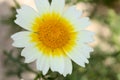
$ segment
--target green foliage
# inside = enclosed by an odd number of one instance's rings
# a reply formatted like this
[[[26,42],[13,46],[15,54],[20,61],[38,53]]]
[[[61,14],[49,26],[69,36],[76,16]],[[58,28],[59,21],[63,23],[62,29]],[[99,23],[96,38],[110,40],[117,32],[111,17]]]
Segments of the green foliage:
[[[120,28],[120,16],[115,13],[114,10],[109,10],[108,14],[108,18],[107,19],[108,23],[110,26],[110,27],[112,34],[112,42],[116,44],[115,45],[119,50],[120,46],[120,36],[119,38],[120,34],[120,30],[119,32]]]

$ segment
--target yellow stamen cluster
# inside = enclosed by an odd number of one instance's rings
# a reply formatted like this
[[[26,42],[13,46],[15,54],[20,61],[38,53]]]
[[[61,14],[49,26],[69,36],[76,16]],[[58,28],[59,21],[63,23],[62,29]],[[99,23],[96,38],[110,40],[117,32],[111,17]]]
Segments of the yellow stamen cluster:
[[[74,43],[69,41],[74,41],[74,40],[76,33],[75,35],[74,30],[72,26],[66,19],[62,17],[58,14],[54,13],[50,13],[48,14],[44,14],[43,16],[39,17],[37,17],[33,25],[33,28],[32,26],[34,33],[35,31],[34,35],[31,35],[33,43],[34,42],[36,42],[38,47],[40,47],[42,44],[42,47],[48,48],[52,50],[61,49],[67,45],[70,44],[72,46],[70,43]]]

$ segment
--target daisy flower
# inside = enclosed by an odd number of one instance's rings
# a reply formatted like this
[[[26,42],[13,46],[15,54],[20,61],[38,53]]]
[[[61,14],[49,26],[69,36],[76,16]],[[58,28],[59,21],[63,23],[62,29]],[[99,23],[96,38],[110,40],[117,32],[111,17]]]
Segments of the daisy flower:
[[[85,63],[88,63],[88,59],[90,56],[90,52],[91,52],[94,50],[86,44],[93,41],[92,35],[93,37],[93,33],[86,30],[84,29],[90,24],[89,19],[90,18],[85,17],[81,17],[82,13],[81,11],[76,10],[76,7],[74,6],[69,7],[66,11],[64,8],[65,4],[65,0],[52,0],[51,4],[47,1],[49,0],[35,0],[35,2],[37,10],[35,10],[32,8],[28,6],[22,6],[21,9],[18,9],[17,12],[15,23],[22,27],[23,28],[27,30],[16,33],[10,37],[14,40],[13,45],[13,46],[21,48],[24,48],[21,53],[21,55],[25,57],[25,63],[29,63],[35,61],[36,61],[36,66],[39,71],[43,71],[42,72],[44,75],[47,74],[48,70],[50,69],[53,71],[58,72],[63,75],[65,76],[72,73],[72,64],[71,60],[83,67],[85,67]]]

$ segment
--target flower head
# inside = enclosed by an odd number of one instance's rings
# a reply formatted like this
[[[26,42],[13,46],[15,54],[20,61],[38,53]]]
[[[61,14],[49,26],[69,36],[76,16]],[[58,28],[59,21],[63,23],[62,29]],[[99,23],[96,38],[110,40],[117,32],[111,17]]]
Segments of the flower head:
[[[36,60],[36,65],[38,70],[42,71],[44,75],[48,72],[49,68],[50,69],[53,71],[59,72],[59,73],[64,75],[65,76],[72,73],[72,65],[71,60],[72,60],[79,65],[83,67],[85,67],[85,63],[88,63],[87,57],[88,59],[90,56],[90,52],[94,50],[93,49],[89,47],[86,43],[93,41],[93,33],[86,30],[84,30],[90,23],[88,18],[86,17],[80,17],[82,13],[81,11],[76,10],[75,6],[72,6],[66,10],[64,10],[65,2],[65,0],[52,0],[51,4],[49,4],[48,0],[35,0],[37,11],[36,11],[30,7],[26,6],[22,6],[20,10],[19,8],[17,11],[18,14],[16,15],[17,19],[16,18],[15,23],[19,25],[23,28],[27,30],[26,31],[22,31],[12,35],[12,39],[14,40],[13,46],[18,47],[24,47],[24,48],[21,53],[21,55],[25,57],[25,62],[28,63],[32,62]]]

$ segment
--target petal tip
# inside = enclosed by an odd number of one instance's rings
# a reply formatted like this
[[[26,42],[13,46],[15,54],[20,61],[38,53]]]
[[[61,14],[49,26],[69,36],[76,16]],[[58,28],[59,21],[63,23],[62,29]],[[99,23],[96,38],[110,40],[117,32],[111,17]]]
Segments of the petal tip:
[[[84,69],[85,67],[85,63],[82,65],[81,65]]]
[[[31,63],[29,61],[25,60],[24,63]]]

